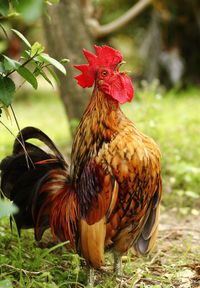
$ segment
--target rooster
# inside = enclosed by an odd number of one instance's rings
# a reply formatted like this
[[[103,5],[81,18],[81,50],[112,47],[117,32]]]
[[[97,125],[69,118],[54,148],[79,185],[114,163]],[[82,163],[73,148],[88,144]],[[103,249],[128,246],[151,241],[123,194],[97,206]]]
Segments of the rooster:
[[[62,155],[48,136],[40,130],[33,127],[27,127],[22,130],[15,141],[12,155],[3,159],[0,166],[2,179],[1,184],[2,192],[19,207],[19,212],[14,216],[19,231],[24,228],[34,228],[36,240],[40,240],[45,230],[50,227],[55,240],[69,241],[71,247],[76,247],[81,256],[84,257],[89,267],[98,268],[105,264],[104,256],[105,250],[111,250],[114,255],[114,266],[116,273],[121,274],[120,257],[132,247],[133,252],[138,255],[145,255],[151,251],[155,243],[158,228],[159,210],[162,191],[162,182],[160,164],[160,152],[156,143],[137,129],[134,123],[127,118],[118,105],[132,101],[134,90],[130,78],[123,72],[118,71],[120,67],[124,62],[120,52],[108,46],[94,46],[97,56],[83,49],[88,64],[74,66],[83,73],[75,77],[82,88],[95,84],[91,99],[83,115],[74,138],[71,154],[71,166],[67,164]],[[26,141],[32,138],[39,139],[51,149],[49,153]]]

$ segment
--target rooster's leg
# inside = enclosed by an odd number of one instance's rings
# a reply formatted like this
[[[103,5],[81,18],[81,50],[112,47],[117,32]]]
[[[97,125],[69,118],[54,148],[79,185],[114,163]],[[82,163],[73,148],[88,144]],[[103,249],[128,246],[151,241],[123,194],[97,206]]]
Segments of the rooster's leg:
[[[121,267],[122,269],[121,264],[121,256],[115,252],[114,253],[114,271],[117,277],[118,275],[118,277],[122,276],[121,272],[122,274]]]
[[[94,286],[94,268],[92,268],[90,267],[87,271],[87,286],[92,287]]]

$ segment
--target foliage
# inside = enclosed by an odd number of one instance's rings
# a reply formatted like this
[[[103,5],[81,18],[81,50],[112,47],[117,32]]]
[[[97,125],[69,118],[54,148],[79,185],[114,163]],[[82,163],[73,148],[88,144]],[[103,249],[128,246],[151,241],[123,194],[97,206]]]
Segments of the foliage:
[[[66,248],[61,248],[67,243],[62,243],[52,246],[53,241],[48,232],[44,236],[46,243],[49,242],[50,248],[42,249],[42,245],[45,245],[45,242],[41,243],[40,245],[35,243],[33,239],[33,231],[22,232],[23,242],[23,249],[21,243],[19,247],[16,241],[17,235],[16,229],[14,229],[12,235],[9,231],[9,238],[5,237],[7,234],[7,230],[5,225],[9,225],[7,221],[2,221],[0,231],[0,239],[2,236],[4,240],[0,243],[0,252],[1,256],[0,265],[1,273],[0,280],[11,280],[12,285],[20,285],[20,287],[44,287],[53,288],[60,287],[61,283],[65,284],[65,287],[72,287],[73,283],[78,284],[78,280],[84,279],[83,271],[82,273],[79,268],[80,262],[79,257],[71,251],[67,251]],[[23,265],[21,268],[19,258],[23,258]],[[8,269],[12,269],[11,275],[7,275]],[[20,276],[20,272],[22,272],[22,277]]]
[[[38,75],[42,75],[46,81],[52,85],[51,81],[48,77],[44,71],[44,67],[51,65],[55,66],[59,70],[64,74],[66,74],[65,68],[62,64],[45,53],[43,53],[44,47],[40,43],[36,42],[32,45],[29,42],[18,30],[12,29],[12,31],[18,35],[22,41],[26,44],[27,48],[24,53],[24,55],[20,57],[19,61],[13,60],[4,54],[3,57],[4,58],[0,63],[1,70],[0,73],[0,82],[2,89],[0,95],[0,100],[3,105],[4,106],[8,107],[11,103],[13,99],[15,91],[15,85],[13,81],[9,76],[15,72],[17,72],[23,79],[31,84],[34,89],[37,89],[38,85],[37,78]],[[34,68],[32,72],[27,66],[28,64]],[[58,81],[54,73],[50,74]],[[47,68],[51,71],[50,67]]]
[[[30,43],[22,33],[15,29],[11,30],[25,43],[26,47],[19,60],[17,61],[5,55],[1,55],[0,60],[0,84],[1,88],[0,97],[0,103],[4,106],[8,107],[11,103],[13,99],[16,88],[15,89],[15,84],[10,77],[16,71],[23,79],[31,84],[34,89],[37,89],[38,85],[37,80],[37,75],[42,75],[46,81],[52,85],[51,81],[45,72],[43,67],[48,67],[48,70],[57,83],[59,83],[57,75],[55,73],[49,66],[52,65],[66,75],[65,66],[45,53],[43,53],[45,49],[40,43],[36,42],[31,45]],[[14,13],[20,13],[24,20],[30,22],[34,21],[38,18],[42,11],[43,4],[43,0],[31,1],[24,1],[26,0],[18,1],[14,0],[9,4],[9,0],[5,0],[1,2],[0,9],[0,14],[2,14],[2,17],[12,17]],[[5,38],[9,38],[7,32],[4,26],[1,23],[0,27],[4,33]],[[50,1],[46,1],[44,2],[50,4]],[[54,0],[51,2],[59,2]],[[65,61],[68,59],[64,59]]]
[[[51,2],[56,3],[60,1],[58,0],[28,0],[30,1],[23,0],[17,1],[19,0],[1,0],[0,5],[0,15],[4,16],[5,17],[11,17],[14,15],[20,15],[26,23],[33,23],[38,19],[41,14],[43,9],[45,9],[45,4],[51,5]]]

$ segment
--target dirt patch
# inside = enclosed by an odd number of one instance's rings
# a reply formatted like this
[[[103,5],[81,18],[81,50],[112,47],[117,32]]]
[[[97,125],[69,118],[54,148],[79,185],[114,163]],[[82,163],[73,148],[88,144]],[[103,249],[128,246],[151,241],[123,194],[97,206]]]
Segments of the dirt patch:
[[[131,258],[138,266],[140,268],[136,268],[135,275],[128,280],[125,281],[125,286],[137,288],[138,287],[183,287],[185,288],[190,287],[200,287],[200,214],[196,215],[181,216],[177,216],[174,211],[170,211],[161,215],[157,244],[152,254],[147,259],[143,259],[143,263],[139,264],[142,260]]]

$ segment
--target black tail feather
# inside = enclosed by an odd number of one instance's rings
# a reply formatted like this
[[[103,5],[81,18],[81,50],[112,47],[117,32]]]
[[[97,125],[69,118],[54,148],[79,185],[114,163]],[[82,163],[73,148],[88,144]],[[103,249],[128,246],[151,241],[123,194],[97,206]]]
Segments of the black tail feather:
[[[16,139],[13,146],[13,154],[18,154],[24,152],[23,146],[20,144],[27,141],[25,140],[33,139],[37,139],[47,145],[56,157],[64,161],[64,158],[62,154],[58,149],[52,140],[43,132],[39,129],[34,127],[25,127],[25,128],[21,130]],[[29,146],[33,148],[33,146],[37,148],[39,148],[34,145]]]
[[[28,127],[23,129],[18,137],[22,142],[21,135],[23,137],[26,150],[29,156],[28,159],[25,155],[24,149],[18,141],[15,141],[13,151],[13,155],[7,157],[0,162],[1,178],[1,188],[6,197],[13,201],[19,208],[19,212],[15,215],[15,219],[19,232],[21,228],[34,228],[35,222],[33,211],[36,208],[32,206],[36,203],[39,184],[42,178],[53,169],[66,169],[68,166],[62,155],[48,136],[38,129],[32,127]],[[35,138],[40,140],[50,148],[53,154],[47,153],[38,147],[25,141],[32,138]],[[49,226],[47,219],[44,219],[44,231]],[[55,161],[45,161],[49,159],[55,159]],[[35,163],[43,161],[40,165]]]

